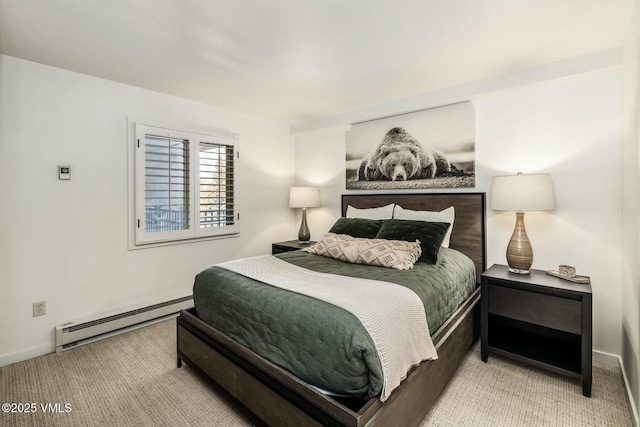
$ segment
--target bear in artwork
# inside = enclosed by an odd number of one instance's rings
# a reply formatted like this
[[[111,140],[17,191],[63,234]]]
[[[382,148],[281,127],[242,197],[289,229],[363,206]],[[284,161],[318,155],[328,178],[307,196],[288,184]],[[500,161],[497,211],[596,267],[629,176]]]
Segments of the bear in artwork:
[[[451,171],[451,165],[443,153],[431,147],[425,147],[414,137],[403,128],[395,127],[388,131],[375,149],[367,156],[363,160],[358,170],[358,181],[367,181],[383,180],[394,181],[402,181],[437,177]]]

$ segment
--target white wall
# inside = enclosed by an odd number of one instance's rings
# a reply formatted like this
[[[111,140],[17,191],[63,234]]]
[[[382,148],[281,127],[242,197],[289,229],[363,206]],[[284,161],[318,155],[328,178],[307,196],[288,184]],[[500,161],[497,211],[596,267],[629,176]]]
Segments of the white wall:
[[[0,210],[0,366],[52,351],[54,325],[159,299],[190,292],[195,274],[211,264],[238,257],[269,253],[271,242],[291,238],[296,235],[295,213],[288,207],[288,190],[294,181],[294,159],[293,140],[286,125],[178,98],[0,55],[0,184],[2,188],[2,204]],[[242,237],[128,251],[128,145],[127,116],[142,117],[201,126],[225,128],[240,135],[240,206],[242,217]],[[33,319],[31,303],[42,300],[47,301],[47,315]],[[71,181],[58,181],[57,165],[71,165]]]
[[[626,380],[632,395],[635,408],[636,425],[639,425],[638,412],[640,405],[640,266],[638,261],[640,257],[640,155],[639,151],[640,137],[639,127],[640,115],[639,103],[640,99],[639,81],[640,65],[640,6],[637,2],[624,46],[623,101],[623,165],[622,246],[623,253],[622,264],[622,358]]]
[[[525,220],[534,251],[534,268],[549,270],[563,263],[576,266],[578,273],[591,276],[594,294],[594,350],[620,355],[620,315],[621,173],[621,73],[617,68],[471,97],[476,109],[476,188],[468,191],[489,192],[492,176],[519,172],[546,172],[551,173],[556,192],[557,209],[549,213],[527,213]],[[303,132],[296,135],[296,176],[299,184],[311,183],[322,187],[323,207],[309,213],[310,228],[316,238],[328,230],[340,213],[340,195],[345,193],[344,172],[344,133],[348,126]],[[487,210],[488,265],[499,263],[506,264],[505,251],[515,223],[515,216],[511,213],[500,213]]]

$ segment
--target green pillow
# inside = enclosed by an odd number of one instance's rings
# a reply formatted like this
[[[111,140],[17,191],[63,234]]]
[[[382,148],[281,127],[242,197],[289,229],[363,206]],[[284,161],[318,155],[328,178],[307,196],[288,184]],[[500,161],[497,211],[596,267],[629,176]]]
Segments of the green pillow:
[[[330,230],[329,233],[339,234],[343,234],[358,238],[375,238],[382,225],[382,220],[376,220],[357,218],[339,218]]]
[[[376,238],[381,239],[396,240],[400,240],[412,242],[419,240],[421,245],[422,253],[419,260],[424,261],[430,264],[436,264],[439,250],[450,224],[439,222],[429,222],[414,220],[402,220],[393,219],[389,220],[384,220]]]

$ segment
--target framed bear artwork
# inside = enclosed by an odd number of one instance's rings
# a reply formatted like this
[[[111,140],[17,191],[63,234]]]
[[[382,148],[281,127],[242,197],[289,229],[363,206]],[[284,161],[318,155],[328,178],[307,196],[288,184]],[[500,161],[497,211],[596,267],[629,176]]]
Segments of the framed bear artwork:
[[[429,188],[458,188],[475,187],[475,109],[471,101],[354,124],[346,134],[346,190],[424,189]]]

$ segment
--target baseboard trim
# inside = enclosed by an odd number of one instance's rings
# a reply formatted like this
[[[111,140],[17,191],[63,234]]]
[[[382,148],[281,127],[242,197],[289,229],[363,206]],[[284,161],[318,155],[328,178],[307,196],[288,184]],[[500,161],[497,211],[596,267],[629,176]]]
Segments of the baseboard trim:
[[[615,367],[621,367],[621,360],[620,356],[614,354],[608,353],[601,351],[594,350],[592,353],[593,361],[604,364],[608,366]]]
[[[0,355],[0,367],[6,366],[12,364],[47,354],[51,353],[55,351],[55,345],[52,343],[45,343],[47,344],[42,344],[32,347],[3,355]]]

